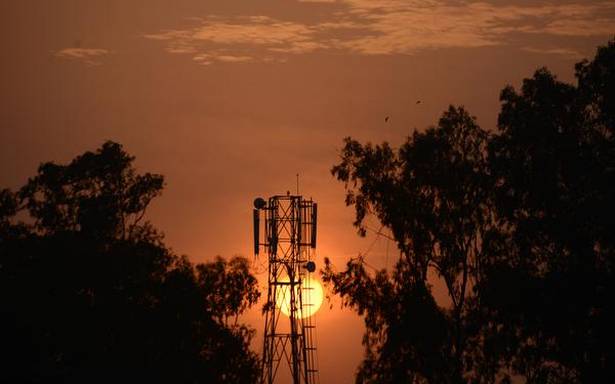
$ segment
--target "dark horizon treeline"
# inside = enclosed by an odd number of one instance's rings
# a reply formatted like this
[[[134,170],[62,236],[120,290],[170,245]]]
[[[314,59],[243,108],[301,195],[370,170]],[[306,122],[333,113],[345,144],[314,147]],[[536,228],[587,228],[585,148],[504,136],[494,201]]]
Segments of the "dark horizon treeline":
[[[508,86],[501,93],[501,110],[496,131],[483,130],[463,107],[449,107],[435,127],[413,134],[396,151],[386,143],[375,145],[346,138],[339,163],[331,171],[347,188],[346,204],[355,207],[358,232],[365,235],[365,219],[371,215],[393,234],[401,254],[393,271],[367,272],[362,257],[350,260],[340,273],[326,260],[324,278],[346,304],[365,316],[365,356],[356,376],[358,383],[484,383],[522,381],[533,383],[615,383],[615,40],[598,49],[594,59],[576,64],[577,85],[562,83],[544,67],[523,82],[520,92]],[[442,309],[434,300],[427,273],[435,273],[444,283],[452,305]]]
[[[248,349],[254,331],[237,322],[237,317],[257,301],[260,294],[246,258],[235,257],[229,261],[219,258],[210,263],[194,265],[186,258],[175,255],[162,241],[162,235],[144,218],[147,206],[163,189],[163,178],[159,175],[134,173],[133,160],[117,143],[108,142],[95,152],[86,152],[65,166],[47,162],[39,167],[37,175],[18,191],[0,190],[0,345],[2,357],[0,383],[122,383],[126,382],[197,383],[211,382],[246,383],[257,381],[259,372],[258,357]]]

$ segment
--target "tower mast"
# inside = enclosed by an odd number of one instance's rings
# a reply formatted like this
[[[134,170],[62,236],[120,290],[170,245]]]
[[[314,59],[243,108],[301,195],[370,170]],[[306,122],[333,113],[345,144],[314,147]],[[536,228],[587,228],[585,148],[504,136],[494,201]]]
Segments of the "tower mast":
[[[314,326],[312,317],[307,315],[311,305],[310,292],[313,288],[308,285],[308,277],[315,269],[312,253],[316,246],[317,203],[300,195],[292,195],[288,194],[271,196],[267,201],[261,198],[254,199],[254,250],[257,257],[262,246],[267,252],[268,262],[268,283],[267,300],[264,307],[265,322],[264,331],[261,384],[273,384],[281,366],[288,367],[293,384],[313,384],[318,382],[315,353]],[[260,240],[261,215],[265,217],[263,242]],[[288,323],[282,315],[282,305],[288,305]]]

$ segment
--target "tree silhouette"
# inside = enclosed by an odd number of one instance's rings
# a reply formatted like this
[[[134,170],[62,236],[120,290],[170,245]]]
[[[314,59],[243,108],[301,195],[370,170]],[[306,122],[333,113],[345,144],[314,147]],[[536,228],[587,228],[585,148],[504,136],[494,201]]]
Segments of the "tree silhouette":
[[[386,143],[381,146],[363,145],[348,138],[342,153],[342,162],[331,170],[348,188],[346,203],[356,208],[356,222],[360,233],[365,234],[363,223],[368,213],[373,213],[383,225],[391,230],[402,255],[391,277],[382,271],[373,279],[366,275],[359,260],[349,265],[346,273],[334,274],[328,263],[324,278],[333,282],[334,291],[351,300],[347,303],[368,311],[366,343],[367,357],[359,376],[361,382],[398,382],[409,377],[416,381],[445,382],[460,382],[463,374],[463,361],[466,342],[464,327],[468,298],[472,296],[472,287],[480,280],[484,239],[493,225],[488,204],[489,184],[486,157],[487,135],[464,109],[451,107],[442,117],[437,127],[415,134],[395,153]],[[428,287],[428,271],[431,267],[446,283],[453,308],[445,311],[437,307]],[[417,313],[427,318],[418,320],[425,329],[415,329],[411,324]],[[377,294],[382,289],[381,295],[364,304],[362,296]],[[371,321],[371,316],[376,313],[377,321]],[[397,372],[389,377],[389,371]]]
[[[155,234],[150,224],[141,222],[151,200],[160,194],[163,187],[163,176],[149,174],[137,175],[131,165],[134,159],[125,152],[119,144],[107,141],[96,153],[87,152],[77,157],[66,166],[52,163],[45,163],[40,166],[36,177],[30,179],[20,191],[19,196],[35,222],[34,227],[39,233],[48,234],[70,231],[78,231],[81,235],[101,239],[141,239],[152,240]]]
[[[600,47],[593,62],[580,62],[576,68],[577,85],[563,84],[545,69],[538,70],[531,79],[526,79],[519,94],[509,86],[501,93],[502,111],[499,118],[498,131],[490,144],[491,172],[497,180],[495,188],[498,215],[508,230],[505,234],[505,258],[491,257],[489,277],[480,289],[487,293],[483,304],[490,326],[485,332],[494,343],[508,346],[491,355],[535,382],[558,381],[601,382],[615,379],[610,367],[614,357],[611,347],[615,334],[609,324],[615,323],[612,300],[614,296],[613,254],[615,149],[613,134],[614,124],[615,42],[611,41],[608,46]],[[514,285],[517,295],[510,295],[510,284]]]
[[[236,326],[238,321],[238,316],[257,302],[260,295],[256,278],[250,274],[248,260],[244,258],[236,257],[232,259],[229,262],[218,256],[214,262],[204,264],[200,264],[196,266],[199,284],[204,296],[209,311],[217,317],[218,322],[227,326]],[[228,323],[231,318],[233,320],[232,324]]]
[[[46,163],[40,166],[38,174],[16,193],[6,190],[0,191],[0,328],[4,361],[1,382],[14,382],[255,382],[257,375],[257,356],[247,349],[252,332],[240,323],[229,327],[222,319],[230,314],[237,315],[253,304],[257,295],[254,278],[249,272],[245,259],[235,258],[228,263],[234,267],[218,269],[213,284],[210,264],[193,266],[185,257],[178,257],[166,248],[161,235],[145,218],[145,212],[152,199],[160,194],[163,186],[163,176],[151,174],[137,174],[132,164],[134,159],[116,143],[108,142],[95,152],[87,152],[65,165]],[[212,299],[212,295],[231,302],[225,309]],[[221,258],[216,263],[227,264]]]
[[[529,382],[596,382],[613,381],[614,306],[613,245],[615,178],[615,41],[599,49],[593,61],[583,61],[576,66],[577,86],[559,82],[547,69],[539,69],[531,79],[526,79],[519,93],[509,86],[502,91],[497,133],[483,132],[463,108],[450,107],[436,127],[413,135],[396,152],[386,143],[375,146],[346,138],[340,162],[331,171],[347,188],[346,204],[354,206],[360,235],[365,235],[364,219],[372,214],[393,234],[402,255],[392,272],[367,273],[360,257],[348,262],[345,270],[338,273],[328,261],[323,276],[347,304],[366,317],[365,358],[358,372],[357,382],[510,382],[512,376],[522,376]],[[452,305],[444,309],[434,302],[427,276],[430,269],[445,282]]]

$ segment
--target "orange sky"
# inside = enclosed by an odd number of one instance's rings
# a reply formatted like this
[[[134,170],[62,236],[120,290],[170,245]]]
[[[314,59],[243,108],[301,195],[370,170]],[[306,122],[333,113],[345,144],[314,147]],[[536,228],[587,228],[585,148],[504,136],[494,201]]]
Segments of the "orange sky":
[[[0,186],[16,188],[24,183],[43,159],[64,162],[111,139],[122,143],[137,159],[138,169],[165,174],[167,184],[163,196],[152,205],[149,217],[166,235],[168,245],[197,262],[237,254],[251,257],[251,205],[254,197],[295,191],[295,173],[300,173],[301,192],[319,202],[319,257],[328,256],[338,265],[368,249],[374,238],[358,239],[352,226],[353,211],[343,205],[344,190],[329,174],[344,136],[350,135],[361,140],[400,142],[412,131],[436,123],[441,112],[451,103],[465,105],[486,129],[495,127],[499,91],[507,84],[518,85],[539,66],[549,66],[561,79],[572,80],[574,62],[589,56],[615,32],[615,4],[611,1],[577,1],[349,0],[330,1],[258,0],[135,0],[9,1],[0,2],[2,60],[0,66]],[[361,356],[361,320],[349,311],[323,306],[317,318],[321,382],[350,383]],[[375,267],[391,266],[397,253],[394,245],[381,238],[373,245],[367,259]],[[261,333],[262,321],[258,310],[245,317]]]

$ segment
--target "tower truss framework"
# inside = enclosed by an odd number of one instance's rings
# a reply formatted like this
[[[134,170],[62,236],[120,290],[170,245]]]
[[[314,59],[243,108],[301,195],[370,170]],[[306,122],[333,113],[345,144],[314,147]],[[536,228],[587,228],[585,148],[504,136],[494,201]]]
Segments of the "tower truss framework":
[[[307,316],[309,309],[315,304],[310,301],[310,293],[314,288],[309,285],[309,276],[315,269],[312,253],[316,246],[317,204],[310,199],[306,199],[299,195],[274,195],[266,201],[260,198],[255,200],[254,219],[254,251],[257,256],[261,247],[267,251],[268,265],[268,283],[267,300],[263,309],[265,320],[262,359],[261,384],[273,384],[280,373],[280,369],[288,368],[294,384],[314,384],[318,382],[315,336],[315,327],[313,316]],[[283,315],[280,303],[286,303],[288,316]],[[264,228],[264,235],[261,242],[260,229]],[[264,216],[264,222],[261,226],[261,216]]]

